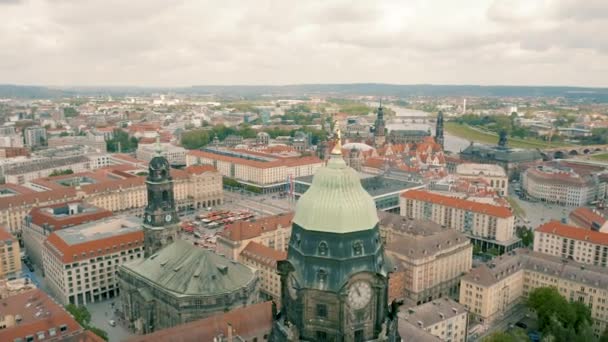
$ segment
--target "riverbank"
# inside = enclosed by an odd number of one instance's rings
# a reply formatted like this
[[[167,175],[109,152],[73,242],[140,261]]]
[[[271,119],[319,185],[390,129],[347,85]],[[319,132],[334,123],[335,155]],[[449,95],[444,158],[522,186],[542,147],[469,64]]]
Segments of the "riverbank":
[[[453,122],[447,122],[444,126],[446,132],[470,141],[494,145],[498,143],[498,135],[492,132],[486,131],[482,131],[473,127]],[[551,148],[555,147],[568,146],[568,144],[550,143],[536,139],[521,139],[508,137],[509,146],[514,148],[537,149]]]

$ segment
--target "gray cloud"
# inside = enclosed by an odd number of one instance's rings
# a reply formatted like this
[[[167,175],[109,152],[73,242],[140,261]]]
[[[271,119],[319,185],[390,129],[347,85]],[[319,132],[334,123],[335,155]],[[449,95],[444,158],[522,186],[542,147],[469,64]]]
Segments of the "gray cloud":
[[[261,0],[253,2],[233,0],[129,0],[30,0],[3,7],[0,16],[0,83],[80,85],[159,85],[360,82],[479,84],[549,84],[604,85],[608,75],[604,66],[608,49],[608,39],[603,33],[608,27],[608,4],[601,0],[578,1],[572,0],[468,0],[465,4],[448,0],[390,0],[377,2],[337,0],[318,2]]]

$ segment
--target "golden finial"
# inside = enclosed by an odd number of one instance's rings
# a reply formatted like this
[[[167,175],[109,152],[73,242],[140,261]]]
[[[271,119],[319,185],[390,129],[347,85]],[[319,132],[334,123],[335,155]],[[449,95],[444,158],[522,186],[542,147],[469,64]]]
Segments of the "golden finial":
[[[336,142],[332,150],[331,154],[341,155],[342,153],[341,136],[341,132],[339,128],[337,128],[336,131]]]

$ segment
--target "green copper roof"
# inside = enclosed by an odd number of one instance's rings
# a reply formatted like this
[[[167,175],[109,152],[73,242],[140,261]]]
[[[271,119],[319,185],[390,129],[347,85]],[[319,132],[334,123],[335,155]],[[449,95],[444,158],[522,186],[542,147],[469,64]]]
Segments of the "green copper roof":
[[[347,166],[341,155],[332,153],[327,165],[317,170],[311,186],[298,201],[293,221],[303,228],[309,230],[334,233],[346,233],[370,229],[378,223],[376,208],[373,198],[365,191],[355,170]]]
[[[231,261],[224,257],[207,250],[200,248],[182,240],[178,240],[148,258],[123,265],[123,269],[137,277],[143,278],[154,283],[178,296],[194,295],[201,296],[211,296],[231,292],[240,289],[255,280],[255,274],[249,267]]]

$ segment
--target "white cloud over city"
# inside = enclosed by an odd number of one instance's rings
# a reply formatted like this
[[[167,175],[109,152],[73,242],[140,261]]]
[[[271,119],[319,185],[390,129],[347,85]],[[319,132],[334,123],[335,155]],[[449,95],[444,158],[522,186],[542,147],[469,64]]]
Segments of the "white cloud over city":
[[[300,1],[106,0],[0,0],[0,83],[52,85],[108,85],[183,86],[209,84],[275,84],[381,82],[403,84],[427,83],[438,84],[572,85],[608,87],[608,0],[493,0]]]

